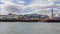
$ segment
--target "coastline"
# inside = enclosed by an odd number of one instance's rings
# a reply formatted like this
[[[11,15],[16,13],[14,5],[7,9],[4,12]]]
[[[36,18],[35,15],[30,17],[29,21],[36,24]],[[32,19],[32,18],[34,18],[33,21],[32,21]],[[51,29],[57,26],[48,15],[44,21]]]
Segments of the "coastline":
[[[60,22],[60,20],[0,20],[0,22]]]

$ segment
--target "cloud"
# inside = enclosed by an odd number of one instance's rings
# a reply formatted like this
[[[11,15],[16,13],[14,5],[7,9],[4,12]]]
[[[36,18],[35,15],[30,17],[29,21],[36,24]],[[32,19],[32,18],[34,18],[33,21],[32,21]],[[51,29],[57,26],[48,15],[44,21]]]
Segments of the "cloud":
[[[43,12],[43,14],[48,14],[44,12],[48,10],[46,10],[46,9],[51,8],[60,8],[60,4],[54,4],[60,0],[35,0],[33,3],[25,7],[28,8],[29,7],[34,9],[36,9],[31,12],[34,13],[39,13]],[[51,9],[47,11],[52,12],[51,11]],[[41,9],[43,10],[40,10]]]
[[[20,2],[16,2],[19,4],[14,4],[16,3],[10,2],[13,0],[1,0],[2,3],[5,3],[1,5],[0,6],[1,11],[0,14],[8,14],[9,12],[13,13],[14,12],[18,14],[17,12],[19,12],[21,8],[23,8],[24,7],[23,2],[22,3],[21,0],[18,1]],[[22,4],[20,4],[21,2]]]
[[[43,12],[45,10],[46,11],[45,9],[47,9],[48,7],[53,6],[54,4],[53,2],[52,3],[48,2],[48,0],[35,0],[33,3],[24,7],[24,9],[27,9],[27,8],[32,8],[32,11],[29,12],[31,15],[32,13],[40,13],[40,12]],[[46,8],[44,9],[44,8]],[[41,10],[41,9],[43,9]]]
[[[3,14],[6,13],[8,14],[9,12],[17,14],[30,14],[34,13],[41,14],[49,14],[51,12],[51,8],[60,8],[60,4],[54,4],[59,1],[60,1],[60,0],[32,0],[34,1],[30,4],[26,5],[24,5],[24,1],[22,0],[14,0],[14,3],[13,0],[1,0],[1,2],[5,3],[1,5],[0,6],[1,7],[3,12],[2,11]],[[57,11],[56,9],[55,11]],[[59,9],[58,11],[60,11]]]

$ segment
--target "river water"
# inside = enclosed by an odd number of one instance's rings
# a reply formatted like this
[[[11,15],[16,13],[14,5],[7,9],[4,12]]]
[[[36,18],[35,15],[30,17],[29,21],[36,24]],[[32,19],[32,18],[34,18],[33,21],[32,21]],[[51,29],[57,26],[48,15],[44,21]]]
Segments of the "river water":
[[[27,22],[0,22],[0,34],[60,34],[60,23],[49,23],[37,22],[33,22],[35,23],[31,22],[29,23]]]

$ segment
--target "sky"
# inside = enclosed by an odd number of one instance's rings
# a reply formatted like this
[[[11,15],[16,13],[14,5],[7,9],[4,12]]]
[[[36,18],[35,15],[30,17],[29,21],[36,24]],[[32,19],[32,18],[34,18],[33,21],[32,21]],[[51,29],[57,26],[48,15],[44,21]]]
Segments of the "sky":
[[[21,15],[28,14],[43,14],[50,15],[51,13],[51,9],[53,8],[54,9],[54,13],[59,13],[60,15],[60,0],[0,0],[0,15],[6,15],[10,13]]]

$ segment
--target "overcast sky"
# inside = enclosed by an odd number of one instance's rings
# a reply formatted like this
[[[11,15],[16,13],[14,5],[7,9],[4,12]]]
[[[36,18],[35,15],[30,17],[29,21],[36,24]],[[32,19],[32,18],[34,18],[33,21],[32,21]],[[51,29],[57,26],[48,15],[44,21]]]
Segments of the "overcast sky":
[[[19,14],[46,14],[50,15],[51,9],[52,8],[54,8],[54,13],[60,13],[60,0],[0,0],[0,14],[6,14],[10,13]]]

